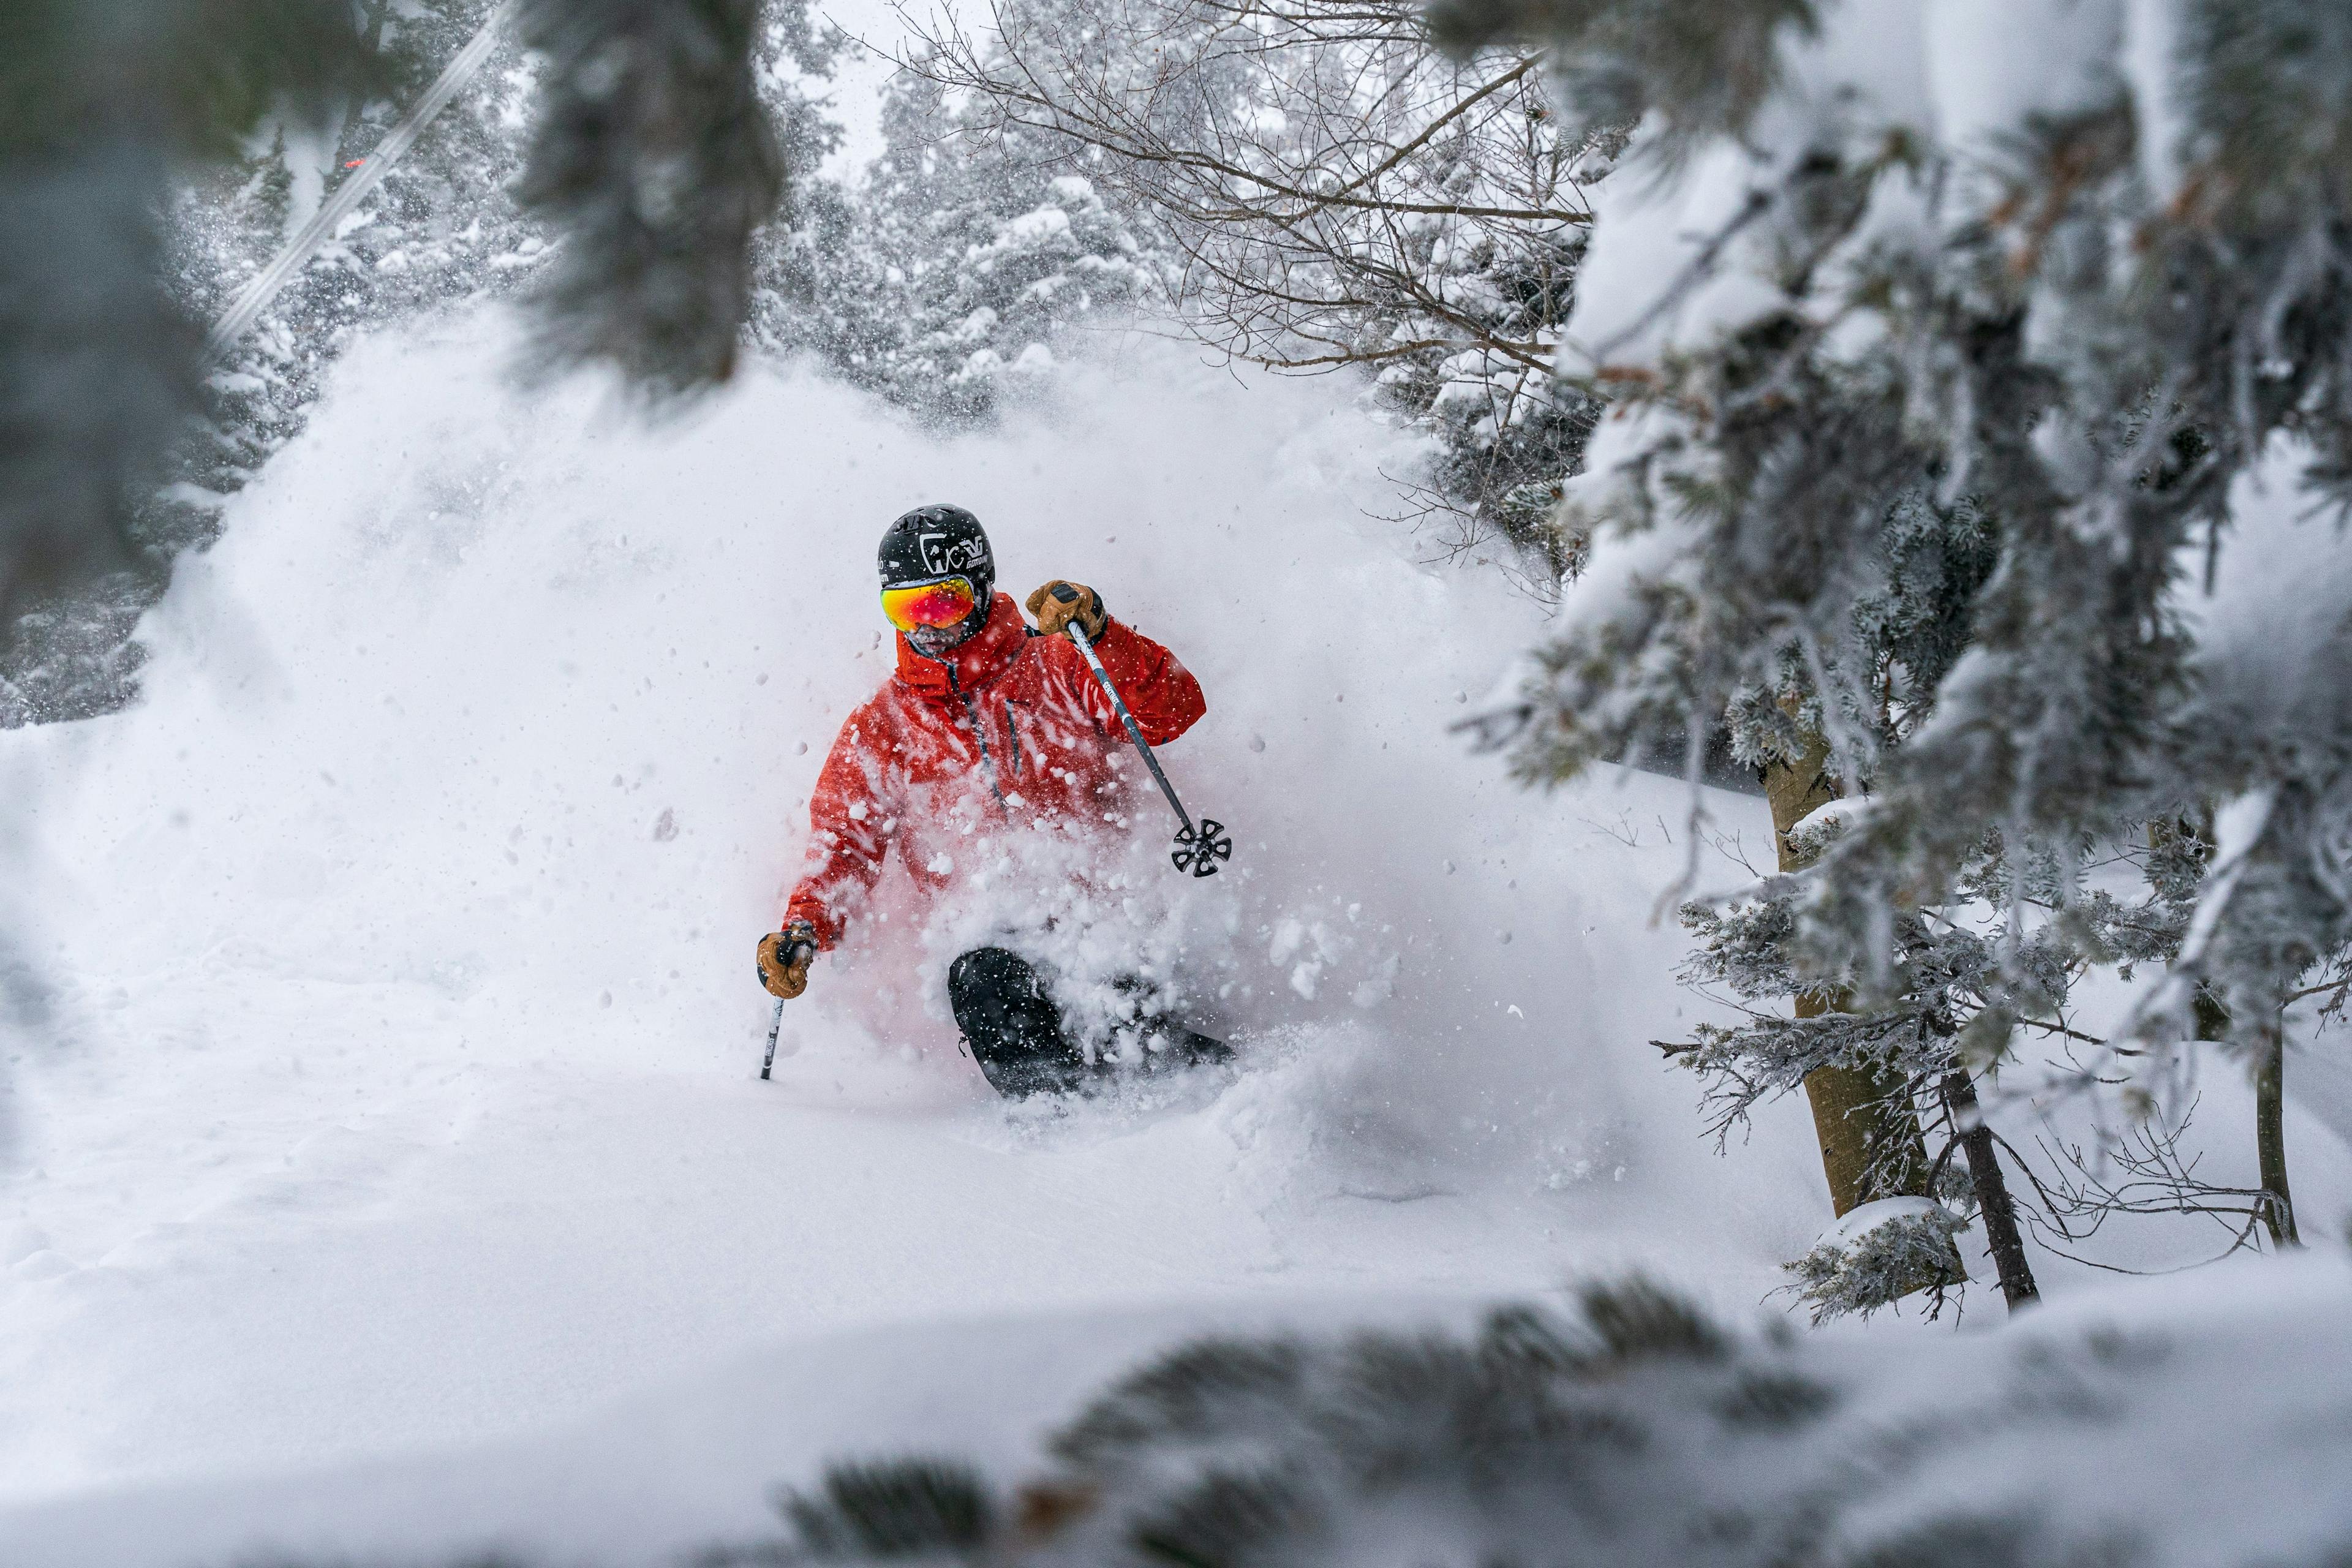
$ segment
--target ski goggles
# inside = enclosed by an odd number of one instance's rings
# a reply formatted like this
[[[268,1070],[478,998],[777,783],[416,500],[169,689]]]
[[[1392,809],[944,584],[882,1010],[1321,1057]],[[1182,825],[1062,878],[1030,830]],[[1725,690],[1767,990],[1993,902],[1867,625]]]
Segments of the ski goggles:
[[[973,584],[964,576],[951,576],[938,581],[906,586],[883,588],[880,601],[887,618],[899,630],[910,632],[921,627],[943,627],[959,624],[973,612],[978,598]]]

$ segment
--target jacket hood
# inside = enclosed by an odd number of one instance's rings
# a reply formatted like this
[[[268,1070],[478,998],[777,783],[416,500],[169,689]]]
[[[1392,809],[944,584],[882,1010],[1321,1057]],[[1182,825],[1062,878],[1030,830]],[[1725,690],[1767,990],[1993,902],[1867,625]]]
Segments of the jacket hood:
[[[917,652],[904,633],[897,635],[898,662],[895,679],[917,692],[943,697],[969,693],[991,684],[1016,661],[1030,634],[1017,605],[1008,594],[992,594],[988,619],[980,631],[938,658]]]

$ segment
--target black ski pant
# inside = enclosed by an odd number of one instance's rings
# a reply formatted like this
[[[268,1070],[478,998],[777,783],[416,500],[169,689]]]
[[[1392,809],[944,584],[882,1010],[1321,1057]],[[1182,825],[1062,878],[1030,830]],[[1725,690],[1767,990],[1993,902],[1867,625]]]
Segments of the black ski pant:
[[[984,947],[963,952],[950,966],[947,984],[957,1027],[992,1086],[1007,1098],[1024,1099],[1037,1093],[1065,1093],[1108,1075],[1110,1063],[1091,1064],[1066,1033],[1061,1012],[1030,963],[1003,947]],[[1185,1066],[1230,1060],[1232,1051],[1220,1042],[1170,1025],[1153,1031],[1157,1049],[1146,1055],[1147,1067]]]

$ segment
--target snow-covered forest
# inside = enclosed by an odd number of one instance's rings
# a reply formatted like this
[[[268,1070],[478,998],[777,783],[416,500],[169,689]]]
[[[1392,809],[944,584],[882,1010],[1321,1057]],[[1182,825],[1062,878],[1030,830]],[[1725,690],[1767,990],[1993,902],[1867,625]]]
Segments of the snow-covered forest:
[[[36,1564],[1277,1563],[2337,1564],[2352,1545],[2352,13],[2310,0],[33,0],[0,34],[0,1562]]]

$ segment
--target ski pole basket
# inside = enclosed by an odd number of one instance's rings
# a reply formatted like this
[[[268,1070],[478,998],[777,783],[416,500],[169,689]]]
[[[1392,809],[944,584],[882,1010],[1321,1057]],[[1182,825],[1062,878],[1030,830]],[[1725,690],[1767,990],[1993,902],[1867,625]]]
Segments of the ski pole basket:
[[[1221,863],[1230,859],[1233,852],[1233,838],[1221,823],[1203,816],[1195,826],[1188,823],[1175,837],[1175,847],[1171,854],[1171,862],[1180,872],[1188,872],[1195,878],[1203,878],[1215,874]]]

